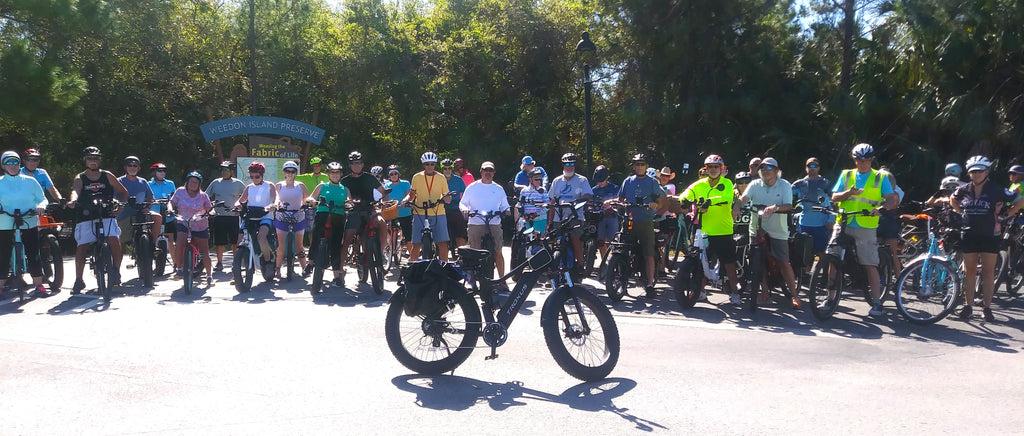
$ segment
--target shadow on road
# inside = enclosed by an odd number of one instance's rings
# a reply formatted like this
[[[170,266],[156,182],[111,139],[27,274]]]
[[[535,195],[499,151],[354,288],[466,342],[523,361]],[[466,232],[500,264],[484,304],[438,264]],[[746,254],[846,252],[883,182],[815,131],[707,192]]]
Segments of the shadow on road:
[[[422,407],[437,410],[451,410],[460,411],[469,409],[477,404],[486,403],[495,411],[501,411],[513,406],[526,406],[530,400],[563,404],[573,409],[594,412],[611,412],[635,424],[637,430],[648,431],[667,428],[652,421],[633,415],[628,409],[615,406],[613,400],[638,386],[635,381],[623,378],[612,378],[596,382],[587,382],[576,385],[557,395],[525,387],[522,382],[514,381],[502,383],[492,383],[464,377],[444,375],[437,376],[405,375],[393,378],[392,383],[401,390],[416,394],[415,403]]]

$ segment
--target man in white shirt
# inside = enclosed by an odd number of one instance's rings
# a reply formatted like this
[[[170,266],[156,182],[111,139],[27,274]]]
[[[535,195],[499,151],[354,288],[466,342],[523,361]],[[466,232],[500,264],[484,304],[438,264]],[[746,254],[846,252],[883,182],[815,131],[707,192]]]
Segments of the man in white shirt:
[[[493,162],[487,161],[481,164],[481,178],[468,186],[459,205],[461,211],[468,217],[470,211],[482,211],[506,214],[510,208],[504,189],[494,181],[495,169]],[[469,217],[467,230],[470,247],[477,249],[481,249],[484,232],[489,231],[494,239],[494,259],[499,276],[503,276],[505,272],[504,262],[501,250],[503,239],[500,220],[496,222],[492,221],[489,225],[485,225],[485,221],[480,217]]]

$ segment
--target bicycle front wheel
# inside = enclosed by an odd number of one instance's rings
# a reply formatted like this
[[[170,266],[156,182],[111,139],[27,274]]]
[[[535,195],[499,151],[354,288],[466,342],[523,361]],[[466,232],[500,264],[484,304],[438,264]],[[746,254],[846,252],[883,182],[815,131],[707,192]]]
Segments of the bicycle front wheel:
[[[384,271],[382,259],[380,258],[381,252],[376,238],[371,238],[367,242],[366,246],[368,263],[368,273],[370,277],[371,286],[377,295],[383,294],[384,289],[383,282]]]
[[[139,239],[136,249],[135,258],[136,256],[136,264],[139,276],[144,286],[150,287],[154,286],[153,264],[152,255],[153,251],[152,242],[149,235],[144,234]]]
[[[57,236],[52,234],[47,234],[44,238],[40,248],[40,258],[44,275],[43,278],[45,282],[49,284],[50,291],[54,293],[59,292],[63,281],[63,260],[62,251]]]
[[[679,264],[673,286],[677,301],[683,309],[688,309],[693,308],[700,298],[700,295],[703,290],[703,279],[704,275],[702,266],[697,258],[693,256],[685,256]]]
[[[404,311],[405,296],[404,292],[398,292],[392,299],[385,319],[385,335],[390,351],[403,366],[417,373],[435,375],[453,370],[465,361],[472,352],[479,338],[481,329],[481,313],[473,297],[463,293],[447,302],[444,312],[434,316],[407,316]]]
[[[942,319],[955,309],[961,285],[956,267],[947,262],[937,259],[921,259],[906,266],[895,283],[896,304],[899,311],[907,321],[916,324],[930,324]]]
[[[631,273],[627,257],[621,253],[612,253],[609,259],[604,279],[605,290],[609,298],[614,303],[621,301],[622,297],[627,294],[629,278]]]
[[[250,258],[250,254],[249,247],[243,246],[239,246],[234,255],[232,267],[232,274],[235,288],[238,293],[248,292],[251,288],[254,279],[255,271],[255,265]]]
[[[311,293],[316,294],[322,291],[323,283],[323,278],[325,270],[329,262],[328,255],[328,251],[329,251],[327,238],[321,238],[319,243],[318,243],[316,252],[313,257],[314,261],[314,266],[311,286]]]
[[[541,324],[547,346],[554,359],[563,370],[574,377],[586,381],[601,380],[608,376],[616,365],[620,350],[620,339],[616,324],[609,309],[589,292],[579,287],[562,287],[548,297],[542,311]]]
[[[168,244],[166,239],[159,239],[156,244],[156,249],[154,252],[153,262],[154,260],[153,272],[155,276],[163,276],[166,270],[167,259],[168,255]]]
[[[808,289],[812,313],[820,322],[830,319],[838,308],[838,304],[844,287],[844,281],[839,259],[832,255],[824,255],[814,265]]]
[[[183,259],[182,266],[183,289],[186,295],[192,295],[194,271],[197,255],[197,250],[190,245],[186,245],[184,252],[185,258]]]
[[[104,240],[100,242],[99,254],[96,260],[96,277],[100,293],[105,301],[109,303],[112,298],[112,290],[109,281],[109,274],[113,267],[111,249],[108,242]]]

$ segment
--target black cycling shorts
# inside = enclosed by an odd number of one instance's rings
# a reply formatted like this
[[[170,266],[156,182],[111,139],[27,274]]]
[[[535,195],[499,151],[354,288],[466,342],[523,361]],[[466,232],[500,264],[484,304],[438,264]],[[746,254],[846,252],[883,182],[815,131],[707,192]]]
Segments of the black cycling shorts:
[[[736,259],[736,245],[732,235],[721,235],[719,236],[708,236],[708,242],[707,253],[709,257],[717,258],[721,264],[735,263]]]

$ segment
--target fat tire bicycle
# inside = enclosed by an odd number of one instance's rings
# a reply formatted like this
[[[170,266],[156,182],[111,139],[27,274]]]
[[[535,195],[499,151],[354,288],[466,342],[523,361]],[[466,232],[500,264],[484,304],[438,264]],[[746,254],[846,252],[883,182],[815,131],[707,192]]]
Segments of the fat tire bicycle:
[[[189,219],[179,215],[175,215],[176,221],[180,221],[184,223],[186,228],[185,243],[182,260],[182,271],[183,289],[186,295],[191,295],[194,287],[195,271],[202,267],[202,263],[204,256],[208,256],[208,253],[202,253],[194,242],[192,232],[192,225],[194,221],[206,218],[214,215],[213,208],[223,204],[223,201],[216,201],[209,211],[195,215]]]

